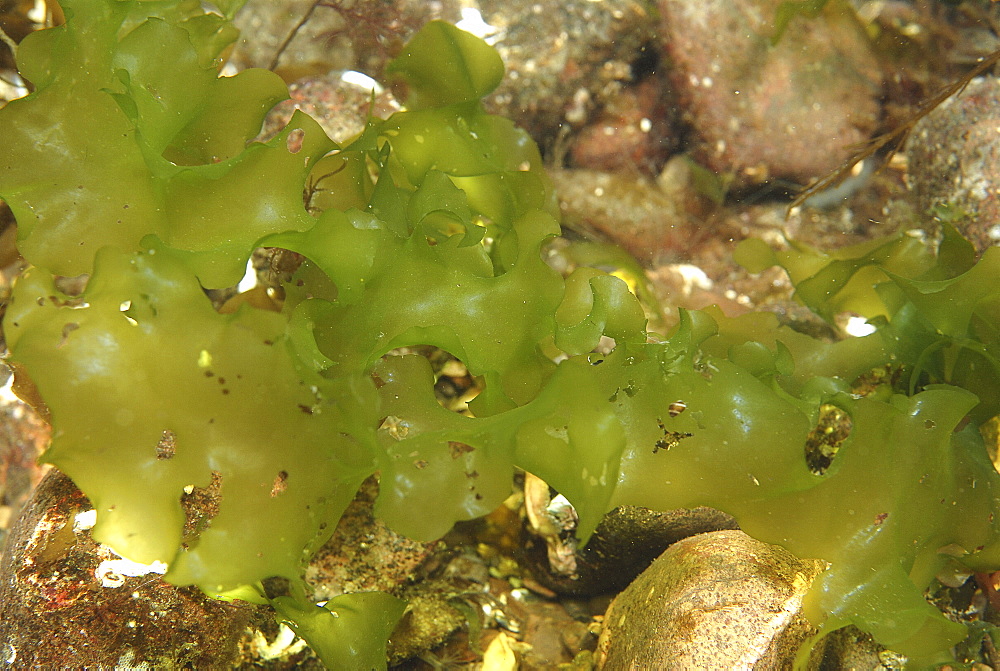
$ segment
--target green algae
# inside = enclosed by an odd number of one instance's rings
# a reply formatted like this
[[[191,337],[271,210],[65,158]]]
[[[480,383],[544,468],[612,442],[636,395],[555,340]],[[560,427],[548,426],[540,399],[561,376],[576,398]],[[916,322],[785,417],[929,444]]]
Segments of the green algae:
[[[852,622],[922,664],[942,659],[966,631],[929,606],[921,594],[958,545],[977,571],[1000,567],[995,515],[998,481],[977,428],[997,413],[998,254],[989,252],[975,264],[959,237],[947,234],[940,250],[905,235],[829,255],[799,247],[782,254],[751,242],[739,252],[748,266],[786,266],[803,301],[827,319],[846,309],[868,317],[879,329],[867,337],[826,344],[780,326],[771,314],[728,319],[715,310],[685,312],[669,335],[648,334],[642,306],[621,279],[585,266],[564,279],[541,260],[541,246],[559,232],[554,196],[535,145],[509,121],[485,113],[477,100],[500,81],[499,58],[486,44],[440,22],[423,29],[389,70],[410,83],[411,109],[371,123],[358,140],[340,148],[302,113],[269,143],[250,143],[264,112],[285,93],[274,76],[257,70],[219,79],[218,55],[234,36],[225,19],[190,1],[65,0],[67,25],[28,37],[18,56],[36,91],[0,111],[0,193],[18,218],[20,251],[33,266],[18,282],[3,322],[13,362],[29,375],[49,407],[55,435],[44,459],[70,474],[99,510],[94,536],[130,559],[168,563],[167,579],[220,595],[277,575],[296,581],[366,476],[381,473],[377,513],[393,527],[417,538],[437,538],[455,522],[489,513],[507,496],[514,466],[537,473],[575,504],[584,541],[607,510],[624,503],[662,509],[708,505],[729,512],[755,537],[831,564],[807,599],[807,613],[825,632]],[[401,611],[397,601],[371,594],[317,609],[297,590],[273,604],[335,669],[384,664],[384,642]],[[256,246],[282,247],[305,256],[279,313],[245,305],[233,314],[218,314],[201,288],[234,285]],[[458,357],[486,386],[465,417],[445,410],[436,400],[427,360],[393,351],[428,344]],[[811,472],[803,449],[824,405],[836,406],[851,419],[850,433],[823,474]],[[196,538],[182,539],[184,489],[204,486],[221,478],[221,508]],[[860,398],[850,390],[855,378],[886,363],[904,368],[906,383]],[[307,208],[302,192],[336,168],[335,189]],[[79,297],[62,293],[54,276],[86,274],[90,279]],[[155,448],[166,430],[175,437],[169,458]],[[616,343],[607,356],[591,353],[604,335]]]

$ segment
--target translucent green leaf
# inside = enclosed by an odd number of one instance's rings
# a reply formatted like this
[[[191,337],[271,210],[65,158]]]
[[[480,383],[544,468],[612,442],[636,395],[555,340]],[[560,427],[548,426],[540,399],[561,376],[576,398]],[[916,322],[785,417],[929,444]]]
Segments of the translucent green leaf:
[[[785,0],[778,6],[774,20],[775,28],[771,40],[772,46],[778,43],[792,20],[799,14],[811,19],[817,18],[829,0]]]
[[[40,270],[23,277],[12,297],[5,326],[12,359],[27,368],[50,410],[55,436],[43,459],[66,472],[91,499],[98,513],[94,536],[133,561],[168,563],[167,579],[220,591],[279,575],[297,579],[307,550],[323,543],[360,484],[375,469],[374,432],[379,414],[370,379],[349,377],[307,386],[299,378],[300,365],[286,343],[286,319],[280,314],[246,308],[228,316],[216,313],[189,269],[164,254],[124,255],[108,247],[99,254],[93,275],[83,295],[74,300],[60,292]],[[187,486],[208,487],[216,476],[222,486],[222,500],[209,528],[181,544],[184,515],[180,502]]]
[[[279,597],[270,601],[277,612],[297,634],[306,640],[328,668],[349,671],[369,671],[386,668],[386,646],[389,637],[405,610],[406,602],[384,593],[369,592],[346,594],[333,598],[322,607],[303,603],[291,597]]]
[[[431,21],[411,38],[400,55],[386,67],[387,74],[401,76],[410,87],[406,101],[408,107],[414,110],[466,103],[475,103],[495,89],[502,79],[504,71],[503,62],[496,51],[479,38],[443,21]]]

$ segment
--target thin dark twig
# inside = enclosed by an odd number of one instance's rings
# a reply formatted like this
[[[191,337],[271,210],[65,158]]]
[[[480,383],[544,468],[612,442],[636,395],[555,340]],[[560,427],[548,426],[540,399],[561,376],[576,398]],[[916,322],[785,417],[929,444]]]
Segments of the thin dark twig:
[[[317,193],[331,191],[320,186],[323,181],[338,174],[348,167],[346,161],[335,169],[315,179],[310,176],[306,188],[304,198],[304,203],[307,210],[311,213],[318,209],[312,206],[312,200]]]
[[[315,0],[296,25],[291,30],[277,50],[274,56],[269,64],[268,69],[273,71],[277,66],[279,60],[282,55],[299,31],[311,17],[317,7],[323,4],[323,0]]]
[[[890,146],[889,151],[880,159],[883,167],[892,157],[902,147],[916,123],[949,98],[963,91],[972,79],[983,73],[1000,61],[1000,48],[985,58],[975,67],[952,83],[946,86],[933,96],[923,102],[912,116],[896,128],[874,138],[864,145],[837,168],[819,179],[815,180],[805,187],[790,204],[786,213],[786,219],[790,214],[792,209],[799,206],[813,195],[841,182],[851,174],[853,168],[858,162],[870,157],[885,147]]]

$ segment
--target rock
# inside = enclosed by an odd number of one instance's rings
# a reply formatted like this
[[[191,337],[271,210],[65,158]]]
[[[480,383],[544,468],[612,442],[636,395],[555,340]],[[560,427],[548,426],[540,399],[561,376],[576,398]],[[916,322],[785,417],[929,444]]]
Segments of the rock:
[[[782,0],[714,0],[696,3],[685,0],[659,0],[661,43],[678,99],[692,131],[693,153],[697,161],[719,173],[735,173],[737,186],[746,186],[777,178],[803,183],[836,167],[852,153],[852,146],[865,141],[875,128],[880,114],[881,71],[868,41],[844,3],[830,3],[817,19],[793,18],[777,45],[771,46],[775,15]]]
[[[519,639],[530,643],[530,648],[523,652],[520,669],[526,671],[554,669],[580,652],[584,646],[594,647],[596,640],[589,632],[586,623],[576,620],[568,614],[565,608],[559,602],[549,602],[533,596],[528,596],[523,599],[509,599],[507,613],[516,617],[521,626],[516,635]]]
[[[388,654],[391,662],[395,664],[420,654],[443,643],[455,630],[467,624],[471,627],[476,625],[467,621],[465,615],[448,601],[447,595],[430,590],[425,594],[412,592],[405,595],[407,602],[407,609],[393,633],[388,646]]]
[[[870,635],[866,634],[852,624],[832,632],[819,641],[813,653],[812,659],[816,661],[820,669],[855,669],[867,671],[890,671],[905,669],[905,663],[897,664],[892,663],[899,655],[888,651],[874,641]]]
[[[361,0],[319,3],[314,0],[269,0],[265,2],[251,2],[238,14],[234,23],[242,34],[229,61],[239,69],[254,67],[274,69],[288,82],[307,76],[325,74],[332,70],[355,69],[376,78],[380,78],[385,64],[396,55],[406,40],[428,21],[439,18],[453,22],[460,20],[459,2],[452,0],[441,2],[426,2],[422,0],[382,0],[371,2]]]
[[[979,253],[1000,242],[1000,136],[997,131],[1000,126],[1000,80],[993,78],[979,78],[972,81],[961,93],[948,99],[919,122],[912,132],[906,147],[908,162],[908,183],[917,213],[929,222],[931,213],[954,224],[973,244]]]
[[[508,72],[499,89],[485,100],[490,111],[510,117],[527,129],[543,147],[552,147],[560,124],[582,125],[633,80],[632,62],[649,57],[647,46],[654,41],[654,22],[646,0],[567,0],[546,5],[533,0],[482,0],[472,3],[455,0],[393,0],[323,3],[318,5],[312,0],[284,0],[250,3],[237,17],[236,23],[244,35],[229,59],[235,68],[272,67],[287,81],[351,69],[363,72],[385,85],[384,68],[411,36],[428,20],[443,19],[478,34],[498,48]],[[307,19],[288,43],[282,46],[303,18]]]
[[[311,560],[306,571],[306,579],[311,589],[311,598],[315,601],[328,600],[346,592],[391,591],[413,580],[417,569],[438,549],[439,543],[415,541],[395,533],[374,516],[374,503],[378,493],[378,485],[375,476],[365,481],[355,498],[345,511],[333,535]]]
[[[684,256],[708,232],[700,230],[695,218],[689,209],[691,202],[698,199],[690,182],[684,185],[688,195],[681,195],[676,188],[669,193],[651,180],[631,175],[577,169],[549,170],[558,195],[566,227],[619,245],[643,263],[652,265],[661,260]]]
[[[678,139],[673,127],[673,108],[670,104],[669,85],[663,77],[654,74],[635,85],[624,89],[609,101],[599,115],[574,138],[569,154],[572,167],[606,171],[629,171],[656,176],[675,147]]]
[[[121,558],[91,539],[87,519],[92,506],[67,477],[53,469],[39,484],[10,534],[7,550],[0,565],[0,655],[11,668],[154,668],[227,668],[237,660],[239,640],[254,616],[259,616],[259,607],[241,602],[228,603],[208,598],[196,588],[180,588],[164,583],[156,572],[146,572],[121,562]]]
[[[789,669],[799,646],[814,630],[800,613],[802,598],[825,566],[820,560],[800,560],[781,548],[762,543],[735,529],[698,535],[675,543],[613,601],[606,614],[597,650],[598,670],[615,671],[630,669]]]
[[[333,68],[347,68],[353,64],[354,53],[348,44],[340,44],[334,47],[328,43],[324,45],[323,35],[342,31],[344,22],[338,13],[321,8],[314,9],[306,22],[285,45],[296,26],[309,12],[315,0],[273,0],[269,2],[249,2],[238,12],[233,23],[240,31],[240,37],[233,47],[228,59],[229,63],[238,70],[253,68],[277,69],[285,63],[292,63],[294,71],[285,81],[290,81],[306,75],[324,73]]]
[[[317,121],[331,139],[343,145],[362,132],[370,115],[379,118],[386,118],[401,108],[390,92],[378,89],[373,100],[372,89],[342,78],[342,72],[333,72],[328,74],[305,77],[289,85],[289,99],[278,104],[266,115],[261,136],[262,140],[272,137],[285,127],[296,109],[302,111]]]
[[[642,0],[567,0],[542,4],[536,0],[478,0],[483,19],[497,31],[486,38],[498,49],[508,72],[497,91],[486,99],[487,110],[512,118],[529,132],[544,149],[552,148],[557,130],[565,123],[579,127],[613,98],[633,79],[632,63],[646,56],[646,48],[654,39],[654,22],[648,4]]]
[[[690,536],[723,529],[736,529],[736,523],[731,516],[707,507],[659,512],[636,506],[622,506],[610,512],[604,517],[585,547],[575,550],[574,574],[566,575],[549,569],[544,547],[529,549],[529,562],[538,581],[558,593],[577,595],[593,595],[617,591],[623,588],[650,565],[668,546]]]
[[[32,490],[43,477],[48,467],[38,463],[37,459],[48,443],[50,428],[40,415],[21,401],[0,395],[0,474],[0,548],[2,548],[9,528],[30,496]]]

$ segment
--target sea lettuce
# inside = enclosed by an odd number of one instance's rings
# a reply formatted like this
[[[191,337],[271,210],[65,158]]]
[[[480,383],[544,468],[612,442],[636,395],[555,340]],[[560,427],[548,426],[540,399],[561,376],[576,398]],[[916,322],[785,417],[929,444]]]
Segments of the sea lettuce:
[[[785,265],[803,301],[826,319],[848,310],[867,316],[878,329],[872,335],[828,344],[780,326],[772,314],[728,319],[717,310],[683,312],[672,333],[649,334],[642,306],[622,279],[584,266],[565,277],[543,262],[543,246],[560,231],[555,197],[535,144],[511,122],[485,113],[479,101],[501,78],[502,63],[486,43],[438,21],[418,33],[388,70],[409,85],[409,108],[385,120],[371,119],[359,138],[337,146],[303,113],[267,143],[253,142],[263,115],[286,91],[273,74],[256,70],[219,78],[219,54],[235,36],[227,22],[241,2],[216,3],[221,13],[205,12],[198,0],[64,0],[67,24],[26,38],[17,59],[34,92],[0,110],[0,194],[18,218],[18,247],[32,267],[17,281],[3,326],[20,387],[32,382],[46,403],[55,431],[44,459],[69,473],[98,509],[94,536],[128,558],[167,563],[166,579],[217,594],[264,600],[260,582],[276,575],[292,581],[291,594],[270,601],[332,668],[367,668],[384,663],[384,643],[403,606],[387,595],[346,595],[320,609],[306,600],[301,573],[365,477],[380,474],[377,513],[393,527],[417,538],[438,538],[455,522],[486,514],[506,498],[515,466],[534,472],[568,497],[579,513],[582,541],[609,509],[625,503],[663,509],[711,504],[734,515],[750,534],[831,563],[807,599],[807,613],[825,632],[851,622],[921,664],[941,660],[966,631],[929,606],[921,594],[957,546],[976,570],[1000,568],[996,507],[998,480],[977,429],[997,413],[997,253],[975,260],[959,237],[948,232],[939,250],[906,234],[828,256],[799,246],[782,253],[751,243],[739,252],[750,266]],[[285,287],[279,310],[245,304],[233,313],[217,311],[203,289],[234,285],[257,247],[281,248],[305,258]],[[438,404],[427,360],[399,352],[416,344],[438,347],[459,358],[485,386],[465,417]],[[810,471],[804,447],[824,405],[836,405],[851,419],[851,433],[824,474]],[[185,498],[194,488],[217,488],[218,510],[199,528],[185,531]],[[899,368],[907,382],[858,393],[856,378],[884,365]],[[83,293],[70,292],[58,276],[87,275]],[[615,342],[608,354],[594,353],[604,336]]]

